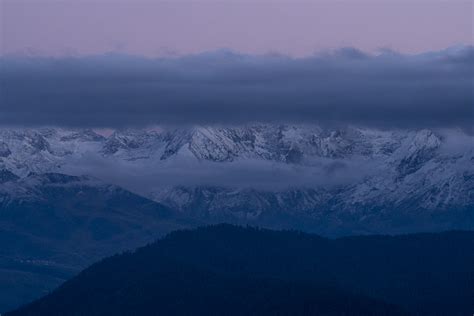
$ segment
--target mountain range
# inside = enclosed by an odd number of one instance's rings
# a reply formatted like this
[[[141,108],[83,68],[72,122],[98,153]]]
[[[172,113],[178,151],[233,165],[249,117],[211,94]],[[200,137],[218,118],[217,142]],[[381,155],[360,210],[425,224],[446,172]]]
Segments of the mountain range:
[[[341,128],[302,125],[256,124],[242,126],[156,127],[145,129],[102,130],[50,128],[0,128],[0,291],[5,294],[0,297],[0,311],[5,311],[43,295],[85,267],[103,257],[150,242],[170,231],[181,228],[221,222],[256,225],[272,228],[298,229],[330,236],[388,233],[404,233],[458,229],[474,230],[474,136],[457,129],[429,130],[390,130],[349,127]]]
[[[55,128],[31,129],[5,129],[0,131],[0,169],[2,182],[12,177],[24,177],[33,172],[39,174],[49,172],[93,176],[164,205],[183,215],[208,221],[231,221],[291,227],[299,227],[326,234],[400,232],[474,227],[472,212],[474,205],[474,136],[459,130],[380,130],[349,127],[337,129],[310,125],[251,124],[237,127],[190,127],[168,128],[160,127],[136,130],[95,130],[86,129],[68,130]]]

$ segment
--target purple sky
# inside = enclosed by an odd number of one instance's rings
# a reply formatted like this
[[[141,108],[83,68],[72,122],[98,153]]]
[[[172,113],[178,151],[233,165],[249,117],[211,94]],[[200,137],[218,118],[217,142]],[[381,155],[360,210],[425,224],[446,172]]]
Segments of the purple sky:
[[[93,1],[71,0],[46,1],[42,0],[0,0],[0,54],[33,52],[45,55],[96,54],[113,51],[150,56],[193,53],[224,48],[252,54],[275,52],[297,56],[304,56],[320,50],[351,46],[367,51],[388,48],[407,53],[435,50],[458,44],[473,44],[473,2],[456,0],[443,1],[437,0],[389,0],[367,1],[362,0],[301,2],[297,1],[192,1],[176,0],[171,2],[134,0],[124,1],[97,0]]]

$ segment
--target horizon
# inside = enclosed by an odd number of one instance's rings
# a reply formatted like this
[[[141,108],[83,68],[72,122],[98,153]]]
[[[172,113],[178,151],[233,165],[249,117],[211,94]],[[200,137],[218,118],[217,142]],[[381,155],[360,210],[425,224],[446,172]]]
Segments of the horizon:
[[[181,56],[226,48],[240,53],[253,55],[280,54],[295,57],[305,57],[320,51],[349,47],[368,52],[386,49],[406,54],[416,54],[458,45],[474,45],[472,18],[474,10],[472,2],[463,0],[445,1],[416,0],[412,1],[370,1],[364,0],[331,2],[322,0],[289,2],[249,1],[143,1],[61,1],[1,0],[0,5],[0,55],[19,54],[36,54],[45,56],[98,55],[113,51],[127,54],[152,57]]]

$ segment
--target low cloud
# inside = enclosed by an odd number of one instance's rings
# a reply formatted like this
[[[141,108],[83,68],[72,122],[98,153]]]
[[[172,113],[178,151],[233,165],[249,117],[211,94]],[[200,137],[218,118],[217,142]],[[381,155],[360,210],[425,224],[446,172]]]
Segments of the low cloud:
[[[90,152],[63,166],[61,171],[69,174],[80,175],[86,174],[95,176],[107,182],[116,184],[134,192],[145,195],[167,188],[175,186],[203,186],[237,188],[253,188],[267,190],[283,190],[296,187],[301,188],[330,187],[349,184],[359,181],[365,176],[374,172],[376,162],[369,162],[357,158],[342,160],[319,158],[307,161],[305,165],[290,165],[290,164],[249,159],[230,163],[220,163],[205,161],[201,161],[191,158],[177,157],[168,161],[163,161],[159,164],[152,161],[123,161],[111,160]]]
[[[255,121],[297,123],[313,123],[333,125],[355,125],[383,128],[459,127],[472,130],[474,115],[474,46],[416,55],[403,55],[392,52],[383,52],[377,55],[369,55],[354,49],[344,49],[299,59],[276,55],[252,56],[223,51],[173,58],[153,59],[113,54],[101,56],[60,58],[26,57],[4,57],[0,59],[0,125],[34,126],[45,125],[82,127],[139,127],[153,125],[212,124],[240,124]]]

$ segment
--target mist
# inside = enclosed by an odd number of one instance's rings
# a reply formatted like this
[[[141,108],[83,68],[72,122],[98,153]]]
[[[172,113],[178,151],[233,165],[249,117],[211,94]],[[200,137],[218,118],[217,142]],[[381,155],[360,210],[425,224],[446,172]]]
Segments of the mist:
[[[375,161],[368,162],[356,157],[347,160],[320,158],[315,158],[307,161],[301,165],[297,165],[253,159],[248,159],[226,163],[196,160],[190,157],[180,157],[159,162],[146,160],[140,161],[110,160],[98,154],[90,153],[69,162],[61,168],[63,172],[75,175],[92,175],[106,182],[118,185],[139,194],[146,195],[158,190],[176,186],[242,188],[248,188],[272,191],[285,190],[291,188],[316,188],[321,187],[330,188],[335,186],[353,183],[375,172]]]

